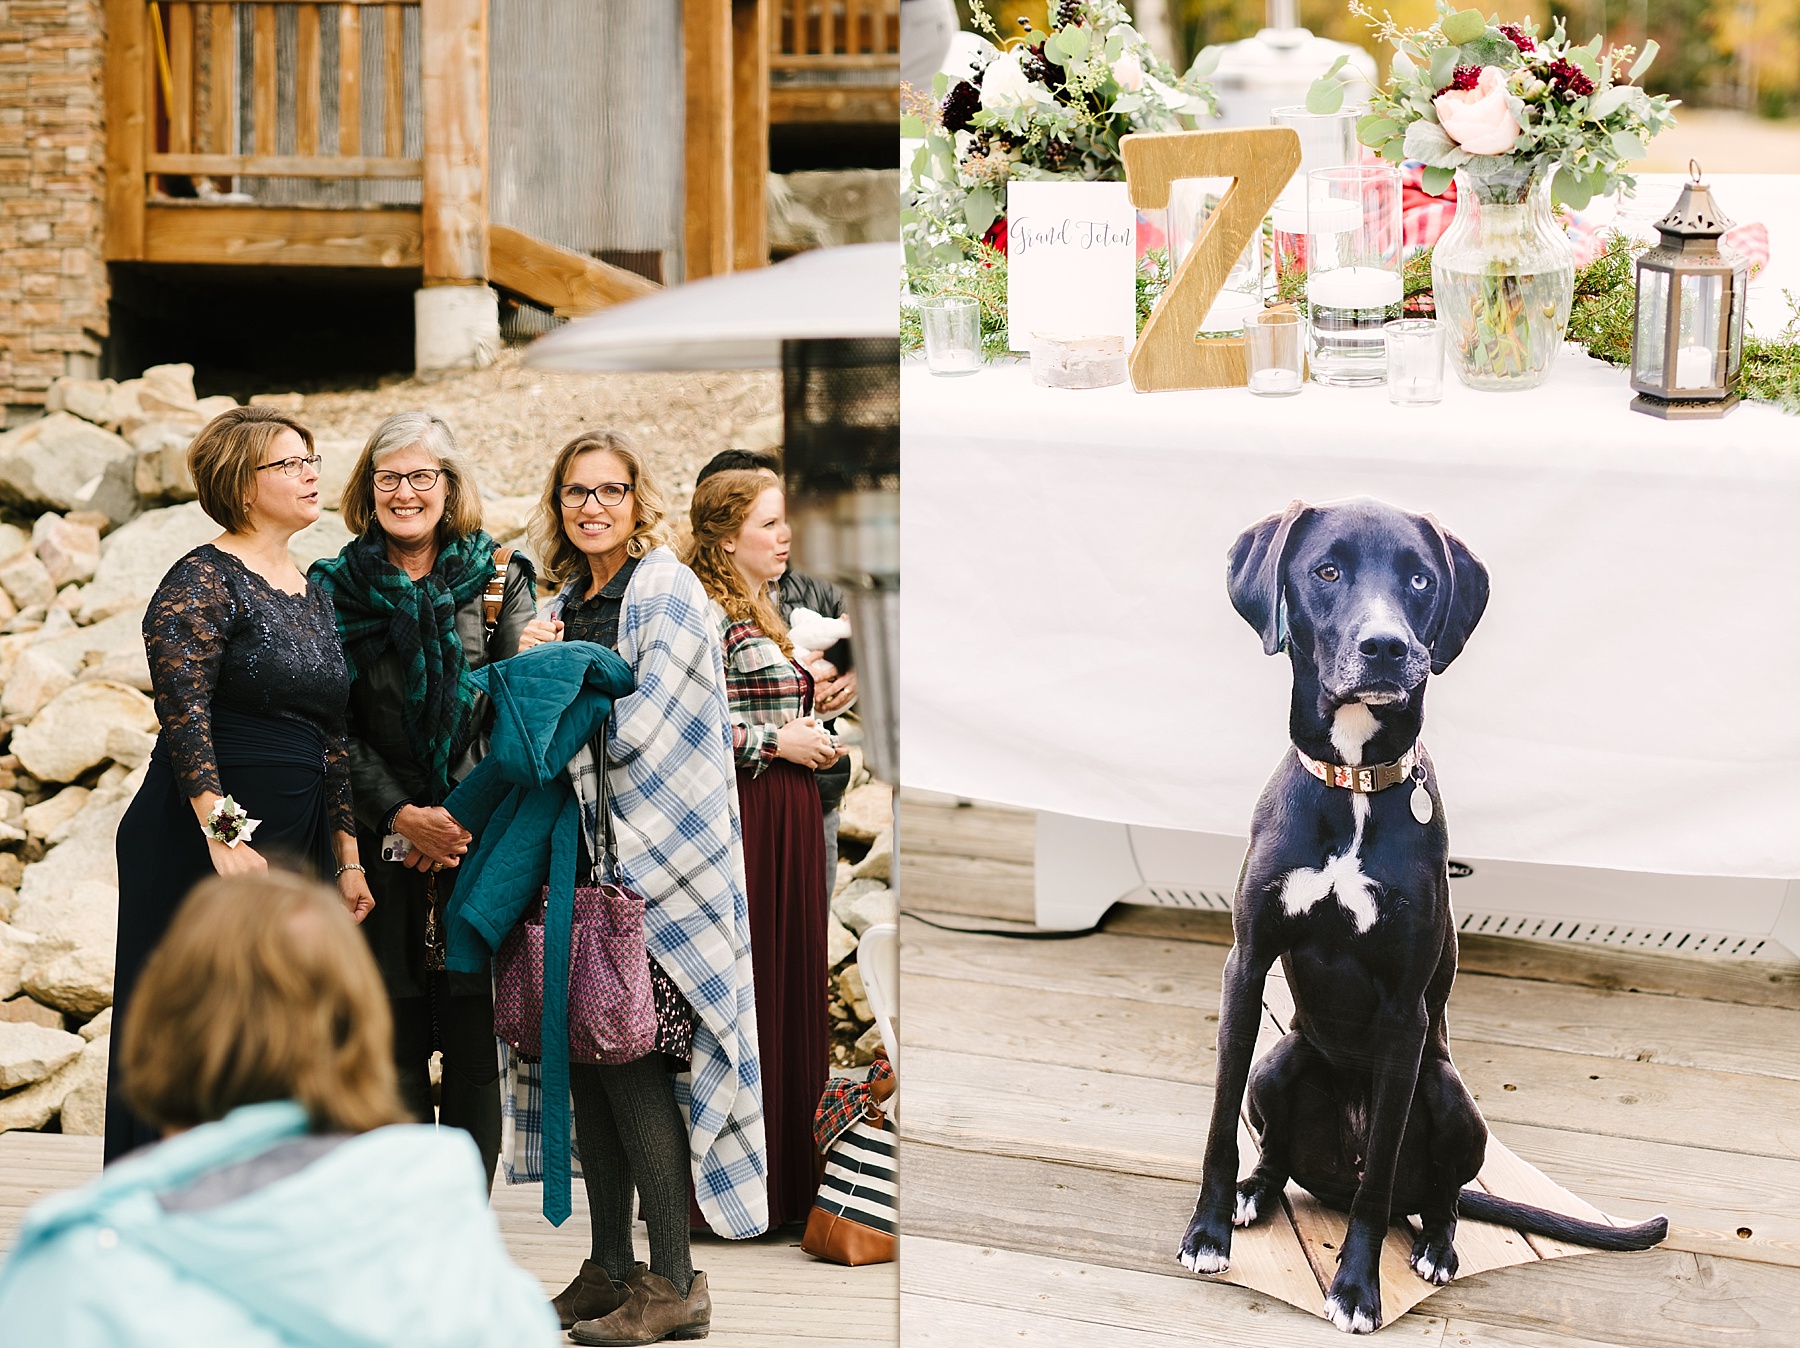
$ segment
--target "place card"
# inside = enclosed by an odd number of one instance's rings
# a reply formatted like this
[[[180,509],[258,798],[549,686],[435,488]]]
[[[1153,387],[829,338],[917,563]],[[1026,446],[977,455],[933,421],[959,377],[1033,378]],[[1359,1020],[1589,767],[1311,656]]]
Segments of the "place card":
[[[1008,183],[1007,222],[1009,346],[1016,351],[1031,351],[1034,332],[1093,337],[1120,336],[1129,345],[1136,337],[1136,212],[1124,182],[1014,181]]]

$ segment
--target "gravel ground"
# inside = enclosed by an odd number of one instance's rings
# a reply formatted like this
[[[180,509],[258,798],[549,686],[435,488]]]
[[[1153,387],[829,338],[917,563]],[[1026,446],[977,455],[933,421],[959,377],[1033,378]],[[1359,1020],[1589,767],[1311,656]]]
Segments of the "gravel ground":
[[[773,371],[624,374],[543,372],[524,368],[521,351],[510,348],[487,370],[431,379],[395,378],[375,389],[306,395],[298,415],[321,437],[363,441],[385,415],[418,407],[438,413],[449,423],[480,469],[485,495],[536,495],[542,488],[544,470],[557,449],[584,429],[609,428],[626,432],[643,447],[680,513],[685,514],[694,472],[715,453],[728,447],[766,447],[780,442],[780,373]]]

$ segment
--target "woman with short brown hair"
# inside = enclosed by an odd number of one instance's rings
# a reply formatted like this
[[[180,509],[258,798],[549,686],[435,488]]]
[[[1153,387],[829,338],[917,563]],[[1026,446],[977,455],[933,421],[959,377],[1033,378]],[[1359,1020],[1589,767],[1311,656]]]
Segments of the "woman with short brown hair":
[[[348,680],[330,598],[301,574],[287,552],[292,536],[319,519],[318,460],[307,428],[272,408],[246,407],[225,411],[206,426],[189,448],[189,462],[202,506],[225,531],[176,561],[158,586],[143,620],[160,733],[142,784],[116,834],[120,878],[115,1007],[126,1015],[139,973],[186,893],[205,876],[261,875],[272,864],[335,879],[342,902],[360,920],[374,904],[359,860],[344,732]],[[109,1072],[106,1153],[108,1162],[157,1138],[156,1128],[132,1112],[116,1088],[118,1040]]]
[[[556,1338],[537,1280],[511,1263],[490,1209],[474,1146],[460,1133],[400,1125],[383,982],[337,894],[296,875],[265,873],[204,881],[181,908],[143,970],[132,1009],[119,1027],[124,1092],[165,1139],[80,1189],[56,1195],[29,1213],[0,1279],[0,1319],[8,1343],[156,1348],[171,1344],[521,1344],[547,1348]]]

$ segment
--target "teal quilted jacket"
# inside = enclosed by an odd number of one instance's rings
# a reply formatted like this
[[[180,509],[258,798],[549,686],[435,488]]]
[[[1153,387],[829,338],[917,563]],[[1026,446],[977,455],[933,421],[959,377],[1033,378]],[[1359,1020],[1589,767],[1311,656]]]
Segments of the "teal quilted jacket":
[[[542,1005],[543,1080],[546,1139],[568,1138],[567,972],[579,841],[579,806],[565,768],[577,752],[603,729],[615,699],[634,691],[632,670],[616,652],[588,641],[542,644],[470,675],[494,703],[495,715],[487,755],[449,796],[445,807],[473,835],[470,851],[461,864],[445,916],[448,969],[478,973],[486,968],[485,951],[496,951],[548,883],[550,898],[545,912],[544,969],[564,971],[562,978],[546,977]]]

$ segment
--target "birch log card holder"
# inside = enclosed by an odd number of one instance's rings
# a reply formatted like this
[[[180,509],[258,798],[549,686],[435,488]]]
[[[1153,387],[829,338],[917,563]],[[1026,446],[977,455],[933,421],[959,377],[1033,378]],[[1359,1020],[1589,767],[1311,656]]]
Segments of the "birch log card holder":
[[[1130,134],[1120,141],[1131,203],[1139,210],[1167,210],[1174,181],[1191,178],[1230,179],[1230,184],[1139,334],[1128,367],[1137,391],[1243,387],[1247,380],[1243,338],[1196,338],[1233,265],[1260,230],[1264,218],[1300,163],[1300,137],[1289,127],[1267,127],[1236,130]]]
[[[1007,188],[1007,305],[1010,349],[1031,353],[1038,333],[1068,338],[1118,338],[1128,346],[1136,334],[1136,215],[1125,183],[1015,180]]]

